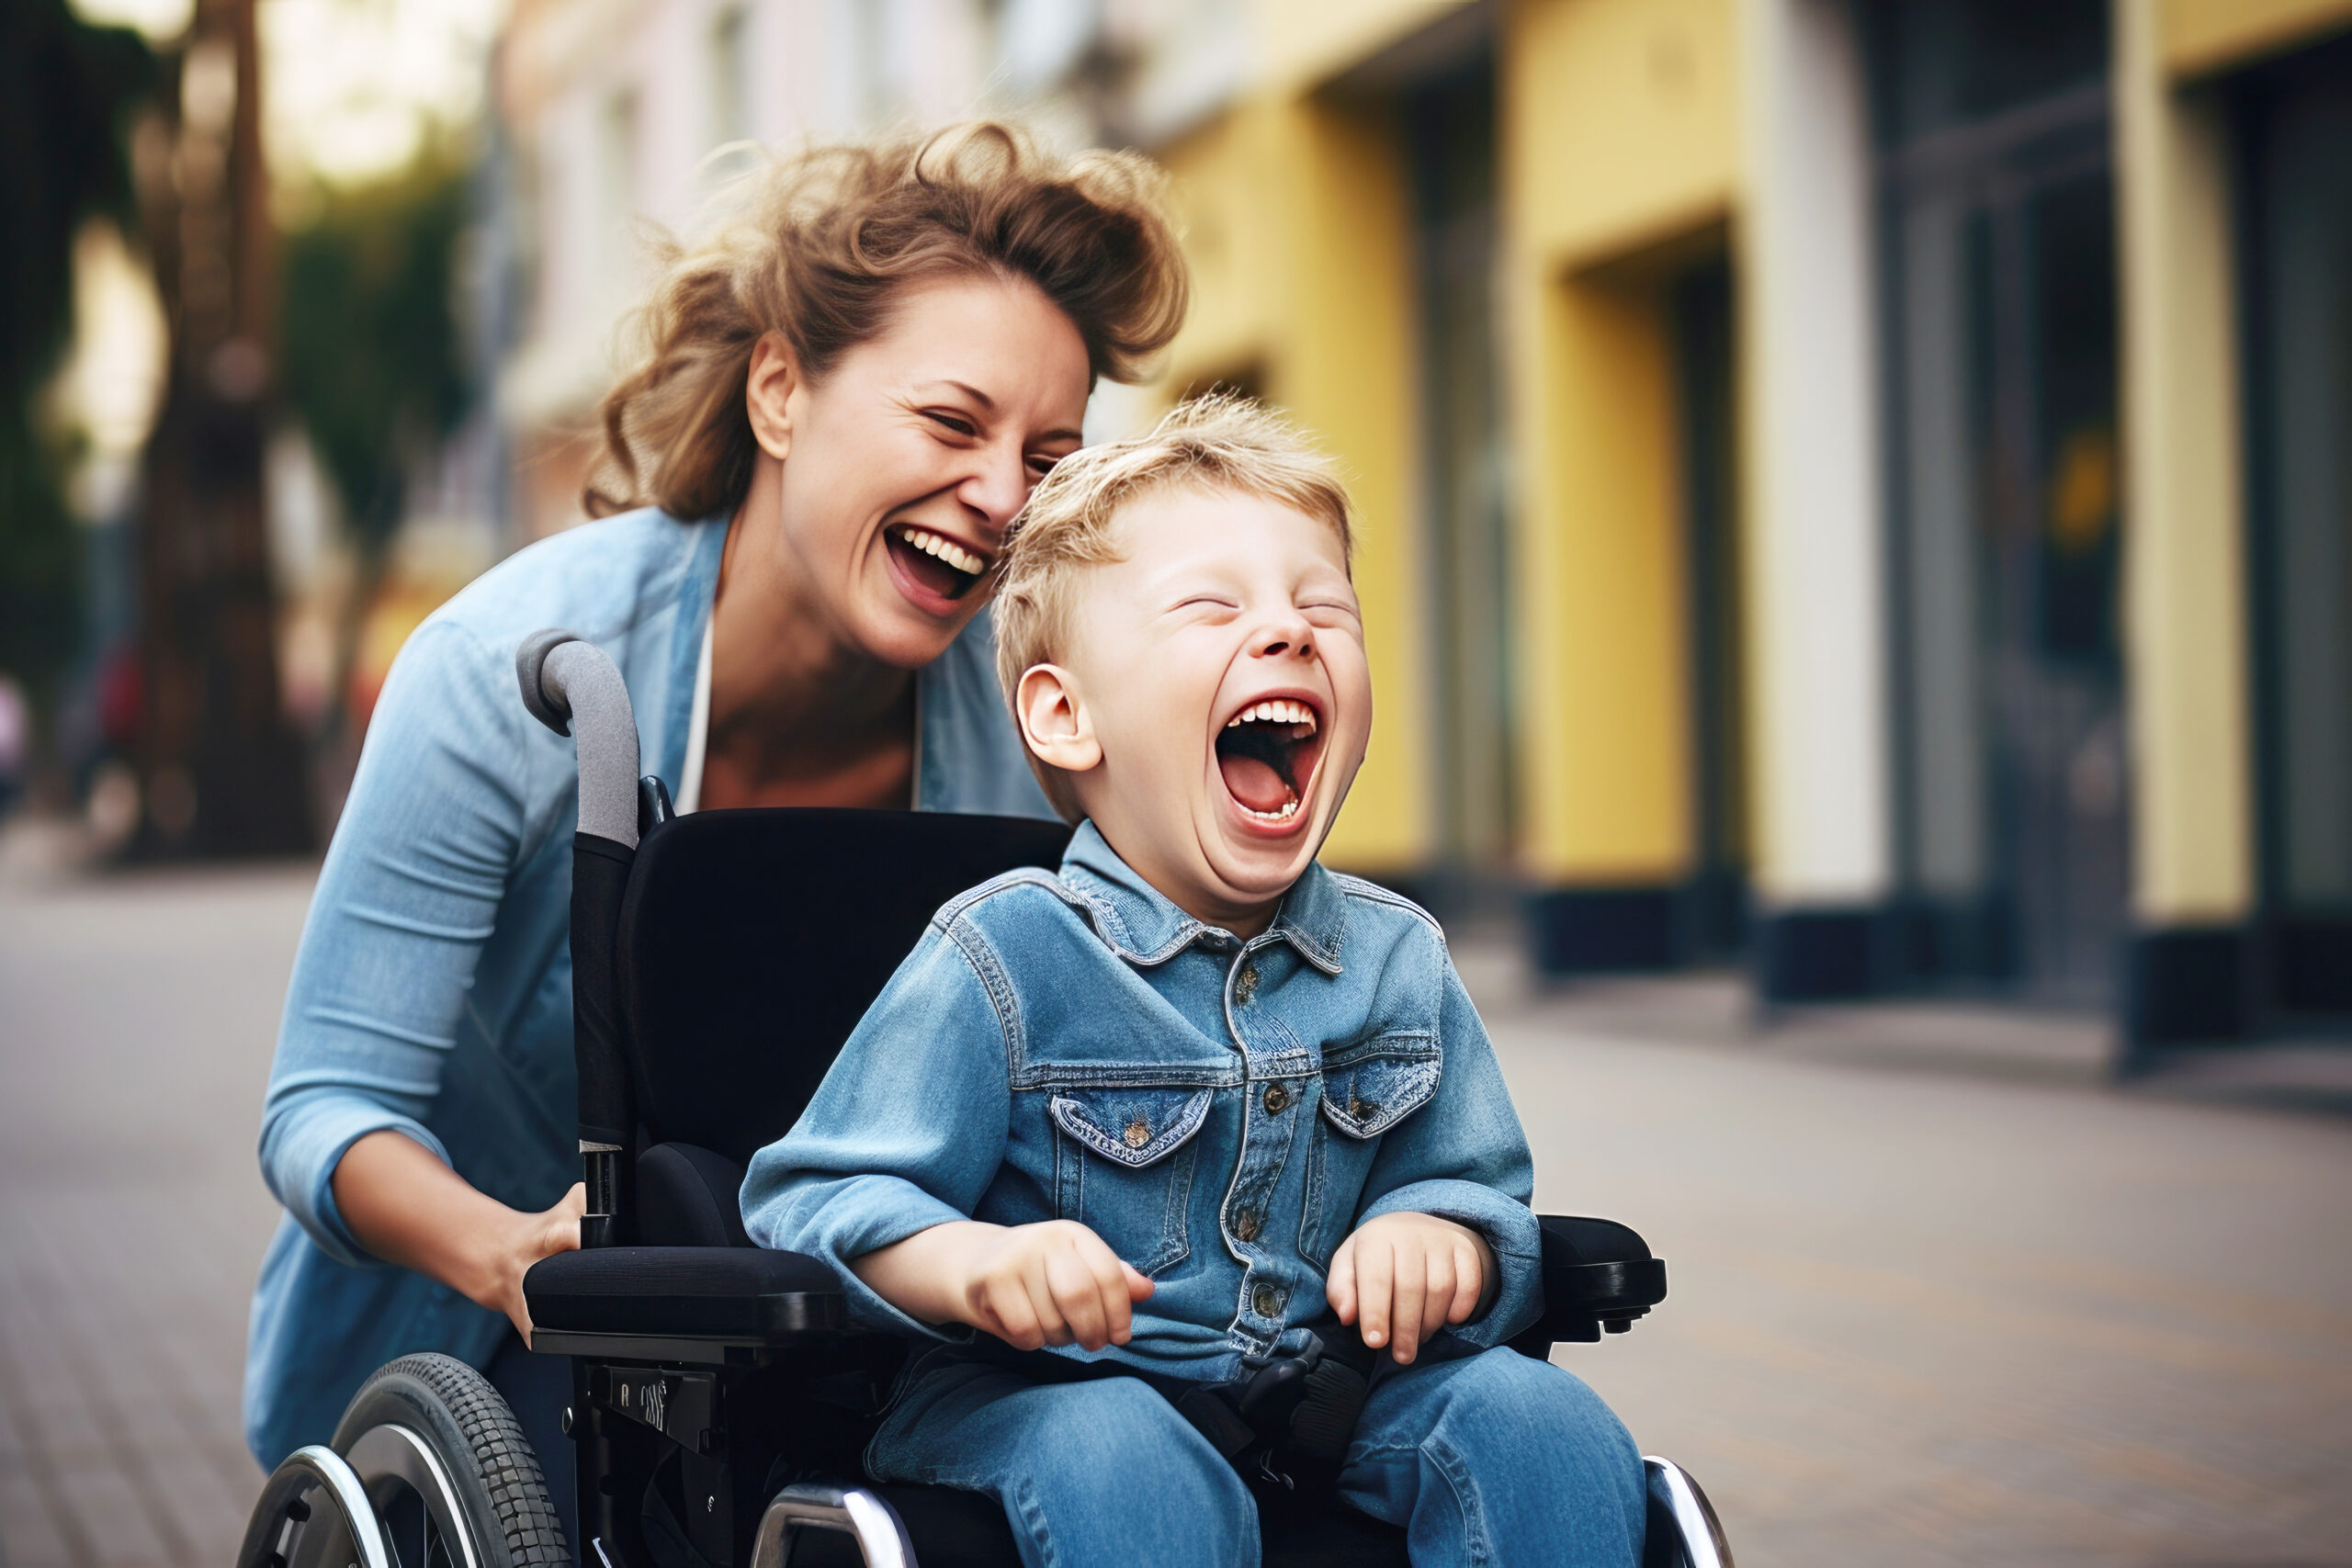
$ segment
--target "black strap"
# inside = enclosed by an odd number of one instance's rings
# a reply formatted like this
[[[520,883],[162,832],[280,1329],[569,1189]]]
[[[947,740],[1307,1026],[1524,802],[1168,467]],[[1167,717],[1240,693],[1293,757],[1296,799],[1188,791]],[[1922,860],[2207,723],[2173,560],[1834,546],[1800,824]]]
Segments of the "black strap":
[[[1366,1396],[1373,1355],[1353,1331],[1333,1323],[1320,1326],[1300,1354],[1272,1357],[1233,1382],[1207,1383],[1156,1373],[1114,1359],[1081,1360],[1049,1350],[1021,1351],[984,1335],[975,1339],[974,1349],[1038,1382],[1073,1382],[1122,1375],[1137,1379],[1159,1393],[1245,1479],[1295,1484],[1291,1472],[1303,1469],[1328,1485],[1344,1456]]]

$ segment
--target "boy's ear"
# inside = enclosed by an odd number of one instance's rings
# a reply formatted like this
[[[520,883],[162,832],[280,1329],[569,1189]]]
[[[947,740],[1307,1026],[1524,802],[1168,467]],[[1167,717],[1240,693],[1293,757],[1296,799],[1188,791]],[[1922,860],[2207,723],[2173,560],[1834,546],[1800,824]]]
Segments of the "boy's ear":
[[[1103,754],[1069,672],[1054,664],[1037,664],[1023,671],[1017,689],[1015,709],[1025,743],[1042,761],[1070,773],[1085,773],[1100,764]]]
[[[781,332],[770,331],[755,341],[747,372],[745,397],[747,417],[757,443],[766,454],[781,462],[787,457],[792,437],[792,422],[788,405],[791,395],[804,384],[790,346]]]

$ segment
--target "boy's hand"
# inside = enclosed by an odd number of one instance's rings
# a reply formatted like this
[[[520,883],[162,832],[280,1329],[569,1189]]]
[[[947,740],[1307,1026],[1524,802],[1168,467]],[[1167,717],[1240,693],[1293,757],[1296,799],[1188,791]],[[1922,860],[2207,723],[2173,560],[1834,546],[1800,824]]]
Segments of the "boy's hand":
[[[1075,1344],[1090,1351],[1129,1341],[1133,1305],[1152,1295],[1153,1282],[1118,1258],[1091,1228],[1073,1221],[1051,1221],[1010,1227],[979,1227],[989,1234],[972,1235],[960,1285],[965,1321],[1024,1350]]]
[[[1056,1221],[1009,1227],[967,1220],[938,1224],[899,1242],[850,1260],[850,1269],[879,1295],[913,1317],[931,1324],[964,1323],[1024,1349],[1076,1344],[1091,1351],[1129,1341],[1133,1306],[1154,1293],[1153,1282],[1122,1261],[1094,1232],[1078,1222]]]
[[[1357,1325],[1365,1346],[1376,1349],[1393,1340],[1391,1352],[1397,1364],[1410,1364],[1421,1345],[1447,1325],[1464,1323],[1476,1309],[1494,1268],[1491,1248],[1477,1231],[1426,1213],[1401,1212],[1374,1217],[1342,1241],[1333,1255],[1327,1280],[1327,1299],[1341,1323]]]

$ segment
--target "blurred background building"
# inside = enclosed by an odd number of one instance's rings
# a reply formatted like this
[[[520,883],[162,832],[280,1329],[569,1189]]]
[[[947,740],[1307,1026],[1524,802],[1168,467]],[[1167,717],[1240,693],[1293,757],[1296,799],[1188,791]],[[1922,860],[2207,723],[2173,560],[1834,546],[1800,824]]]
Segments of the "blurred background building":
[[[390,652],[435,602],[498,555],[575,521],[587,426],[644,267],[639,220],[682,229],[741,156],[728,146],[1014,112],[1057,142],[1141,145],[1173,171],[1196,275],[1196,309],[1158,385],[1097,398],[1095,433],[1132,427],[1184,389],[1240,387],[1292,409],[1349,464],[1367,521],[1359,566],[1383,707],[1371,757],[1329,853],[1461,915],[1513,918],[1555,975],[1737,966],[1767,1003],[1916,993],[2110,1016],[2140,1045],[2352,1030],[2352,0],[512,0],[435,4],[457,62],[416,133],[363,170],[270,171],[278,311],[254,389],[278,611],[271,674],[310,750],[322,825]],[[86,647],[56,709],[54,757],[120,728],[130,841],[168,851],[183,799],[154,748],[164,643],[151,582],[177,504],[154,482],[95,487]],[[262,0],[256,63],[266,96],[368,79],[368,58],[302,0]],[[158,44],[185,126],[202,117],[200,34],[233,0],[203,0],[188,39]],[[389,389],[336,381],[362,321]],[[119,268],[158,270],[135,230]],[[165,308],[177,366],[193,340]]]

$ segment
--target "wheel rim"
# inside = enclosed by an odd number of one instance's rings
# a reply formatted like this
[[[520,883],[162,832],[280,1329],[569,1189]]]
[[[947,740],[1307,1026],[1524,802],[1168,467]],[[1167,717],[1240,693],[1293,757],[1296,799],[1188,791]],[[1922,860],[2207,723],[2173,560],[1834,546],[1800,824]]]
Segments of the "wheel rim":
[[[238,1560],[240,1568],[394,1568],[375,1510],[355,1472],[329,1448],[313,1445],[290,1454],[269,1477],[254,1513]]]
[[[390,1568],[481,1568],[481,1554],[445,1465],[424,1438],[407,1427],[389,1423],[370,1428],[351,1444],[345,1457],[382,1529]]]

